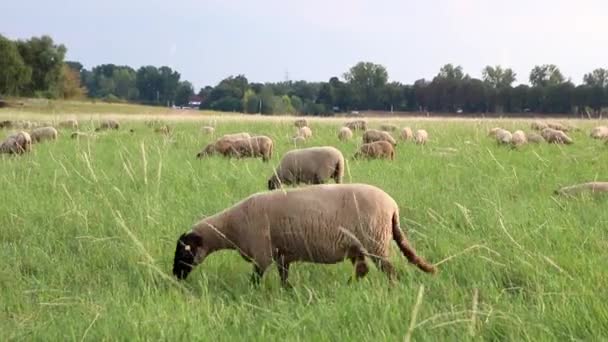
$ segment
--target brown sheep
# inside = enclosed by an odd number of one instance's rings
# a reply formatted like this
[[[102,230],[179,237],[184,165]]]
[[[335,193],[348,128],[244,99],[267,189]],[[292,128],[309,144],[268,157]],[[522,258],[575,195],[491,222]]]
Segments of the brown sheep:
[[[545,128],[547,129],[542,130],[541,134],[544,139],[549,143],[562,144],[572,144],[573,142],[571,138],[566,135],[563,131],[550,128]]]
[[[263,162],[268,162],[272,156],[273,148],[273,141],[269,137],[263,136],[256,136],[251,138],[245,139],[230,140],[222,139],[218,140],[214,145],[214,152],[228,157],[234,157],[238,158],[253,157],[253,158],[262,157]]]
[[[283,156],[279,165],[268,181],[268,189],[273,190],[279,188],[282,184],[289,185],[302,183],[309,184],[323,184],[328,178],[333,178],[336,183],[341,183],[344,173],[344,158],[342,154],[338,149],[328,146],[322,147],[314,147],[289,151]]]
[[[547,124],[548,128],[564,132],[568,132],[570,129],[569,127],[561,123],[557,122],[550,122],[548,123]]]
[[[393,161],[395,156],[395,151],[393,145],[385,141],[377,141],[375,142],[369,143],[361,145],[358,152],[355,153],[354,158],[359,158],[363,157],[368,158],[387,158]]]
[[[398,127],[396,125],[390,124],[382,124],[384,125],[380,125],[380,130],[383,131],[389,131],[393,132],[398,130]]]
[[[114,130],[118,130],[120,126],[120,125],[116,120],[110,119],[108,119],[101,122],[99,127],[96,128],[95,131],[107,130],[111,129]]]
[[[411,128],[409,127],[405,127],[401,130],[401,134],[400,135],[401,139],[405,141],[414,139],[413,138],[413,133]]]
[[[544,129],[549,127],[545,122],[536,120],[538,121],[534,121],[531,125],[531,128],[534,130],[541,131]]]
[[[48,126],[50,127],[44,127],[33,129],[30,134],[32,141],[32,143],[38,143],[47,140],[56,140],[58,136],[58,134],[57,130],[53,127]]]
[[[357,130],[363,130],[363,131],[367,130],[367,121],[365,120],[354,120],[345,123],[344,126],[354,131]]]
[[[349,140],[353,137],[353,133],[350,128],[346,127],[341,127],[338,133],[338,136],[339,140],[344,141]]]
[[[590,193],[595,194],[600,193],[604,193],[608,192],[608,182],[588,182],[586,183],[578,184],[570,186],[563,187],[559,190],[555,190],[554,193],[557,195],[573,196],[578,195],[584,193]]]
[[[30,134],[24,131],[20,131],[7,137],[5,141],[0,144],[0,153],[15,154],[22,154],[31,151],[32,140],[31,139]]]
[[[543,137],[540,135],[536,133],[526,133],[526,138],[528,142],[533,143],[541,143],[545,141]]]
[[[393,146],[397,145],[397,143],[395,139],[387,132],[373,129],[369,129],[364,132],[363,137],[363,143],[369,143],[377,141],[386,141],[393,145]]]
[[[298,128],[304,127],[308,126],[308,121],[305,119],[298,119],[294,121],[294,126]]]
[[[424,272],[435,273],[437,268],[419,256],[409,243],[400,227],[399,208],[393,198],[379,188],[365,184],[333,184],[329,185],[317,185],[284,191],[274,191],[255,194],[216,214],[201,220],[192,226],[190,231],[181,235],[177,240],[172,273],[179,279],[185,280],[194,267],[201,264],[210,254],[223,250],[236,250],[245,260],[253,263],[254,269],[251,278],[252,283],[258,284],[268,268],[274,261],[277,265],[282,286],[289,287],[288,276],[290,265],[295,262],[308,262],[326,264],[334,264],[349,259],[355,267],[357,280],[364,277],[368,271],[366,257],[372,260],[379,269],[384,272],[391,281],[396,279],[395,267],[389,262],[391,239],[395,242],[406,259]]]

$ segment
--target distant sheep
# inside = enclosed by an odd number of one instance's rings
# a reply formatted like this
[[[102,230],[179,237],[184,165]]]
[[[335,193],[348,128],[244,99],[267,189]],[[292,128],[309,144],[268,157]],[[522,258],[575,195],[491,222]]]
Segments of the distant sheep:
[[[386,158],[394,161],[395,151],[393,145],[386,141],[377,141],[375,142],[369,143],[361,145],[358,152],[355,153],[354,158],[368,158],[377,159]]]
[[[242,132],[240,133],[226,134],[219,138],[218,141],[221,140],[229,140],[246,139],[251,138],[251,137],[250,133],[244,132]]]
[[[512,134],[511,143],[514,147],[519,147],[524,145],[527,144],[527,139],[526,135],[523,131],[519,130],[517,130]]]
[[[499,144],[510,144],[512,139],[512,134],[508,130],[502,129],[498,129],[495,134],[496,140]]]
[[[294,121],[294,126],[299,128],[308,126],[308,121],[305,119],[298,119]]]
[[[386,141],[393,145],[394,147],[397,143],[396,140],[387,132],[374,129],[369,129],[364,132],[363,137],[363,143],[369,143],[379,141]]]
[[[573,196],[578,195],[584,193],[604,193],[608,192],[608,182],[588,182],[586,183],[578,184],[570,186],[563,187],[560,189],[553,192],[557,195]]]
[[[170,127],[167,125],[163,125],[154,129],[154,132],[157,133],[165,135],[169,135],[171,131]]]
[[[310,184],[323,184],[328,178],[333,178],[336,183],[341,183],[344,173],[344,158],[342,154],[338,149],[328,146],[322,147],[314,147],[289,151],[283,157],[278,167],[268,181],[268,189],[273,190],[279,188],[281,184],[290,185],[296,185],[301,183]]]
[[[350,128],[346,127],[341,127],[338,133],[338,136],[339,140],[344,141],[349,140],[353,137],[353,133]]]
[[[98,136],[92,133],[78,132],[79,131],[75,132],[74,132],[70,135],[71,139],[91,138],[95,138]]]
[[[600,126],[593,128],[593,129],[590,135],[590,136],[595,139],[604,139],[608,138],[608,127],[606,126]]]
[[[201,128],[201,132],[204,134],[209,135],[213,135],[215,131],[215,128],[210,126],[204,126],[202,127]]]
[[[212,144],[206,146],[204,150],[197,155],[198,158],[212,154],[217,153],[227,157],[243,158],[250,157],[256,158],[261,157],[264,162],[268,162],[272,156],[273,148],[273,141],[269,137],[263,136],[256,136],[251,138],[230,140],[231,139],[221,139]]]
[[[367,121],[365,120],[356,120],[348,122],[347,122],[343,125],[354,131],[357,130],[363,130],[363,131],[367,130]]]
[[[312,137],[313,133],[311,129],[309,127],[305,126],[303,127],[301,127],[298,129],[297,136],[301,136],[305,138],[305,139],[309,139]]]
[[[490,129],[488,133],[488,136],[491,137],[496,137],[498,131],[503,130],[501,127],[495,127],[491,129]]]
[[[561,123],[557,122],[551,122],[547,123],[548,128],[555,129],[553,130],[558,130],[563,132],[567,132],[571,129],[569,127]]]
[[[531,143],[536,143],[536,144],[544,142],[545,140],[542,136],[536,133],[526,133],[526,139]]]
[[[423,145],[427,143],[428,141],[428,133],[427,131],[423,129],[420,129],[415,132],[414,141],[416,144]]]
[[[0,129],[7,128],[12,128],[13,126],[13,122],[9,120],[2,120],[4,121],[0,121]]]
[[[545,128],[541,133],[542,137],[549,143],[560,144],[571,144],[573,143],[572,139],[563,132],[563,131],[550,128]]]
[[[60,121],[57,125],[61,128],[78,129],[79,125],[78,121],[74,119],[70,119],[68,120]]]
[[[536,120],[538,121],[534,121],[531,125],[531,128],[534,130],[541,131],[544,129],[549,127],[545,122]]]
[[[56,140],[58,136],[58,131],[53,127],[48,126],[50,127],[44,127],[33,129],[30,134],[32,141],[32,143],[39,143],[46,140]]]
[[[111,129],[114,130],[118,130],[120,126],[120,125],[116,120],[110,119],[108,119],[101,122],[99,127],[96,128],[95,131],[107,130]]]
[[[408,140],[412,140],[414,136],[411,128],[409,127],[404,127],[401,131],[400,135],[401,139],[406,141]]]
[[[398,130],[398,127],[396,125],[390,124],[384,124],[379,126],[381,131],[393,132]]]

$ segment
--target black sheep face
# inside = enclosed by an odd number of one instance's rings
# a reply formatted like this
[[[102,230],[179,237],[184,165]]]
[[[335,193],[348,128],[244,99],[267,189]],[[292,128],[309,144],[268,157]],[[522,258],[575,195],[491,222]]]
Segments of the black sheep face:
[[[177,242],[174,260],[173,273],[180,280],[186,279],[188,275],[192,270],[195,265],[197,251],[202,248],[203,242],[201,237],[193,233],[186,234],[182,234],[179,238]]]

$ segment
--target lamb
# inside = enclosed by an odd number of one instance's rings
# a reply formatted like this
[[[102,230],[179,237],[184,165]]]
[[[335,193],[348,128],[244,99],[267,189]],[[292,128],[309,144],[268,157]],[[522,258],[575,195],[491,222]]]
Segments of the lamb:
[[[99,127],[94,130],[96,131],[107,130],[109,129],[118,130],[120,126],[118,122],[117,121],[112,119],[108,119],[101,122]]]
[[[355,153],[354,158],[359,158],[363,157],[370,158],[388,158],[394,161],[395,153],[393,146],[389,143],[385,141],[377,141],[375,142],[369,143],[361,145],[358,152]]]
[[[512,139],[512,134],[508,130],[502,129],[500,129],[496,131],[496,140],[498,144],[510,144]]]
[[[427,131],[423,129],[418,129],[420,130],[417,130],[414,137],[414,141],[416,144],[423,145],[427,143],[428,139],[428,135]]]
[[[60,121],[58,124],[59,127],[62,128],[78,129],[79,125],[77,120],[73,119],[69,119],[69,120]]]
[[[311,138],[313,134],[311,129],[309,127],[305,126],[299,128],[296,136],[301,136],[307,139]]]
[[[172,272],[180,280],[186,279],[194,267],[201,264],[212,253],[223,250],[237,250],[246,261],[253,263],[252,284],[258,284],[271,263],[276,262],[282,287],[291,288],[288,279],[290,265],[295,262],[308,262],[324,264],[334,264],[349,259],[355,267],[357,280],[363,278],[368,272],[366,257],[372,260],[379,269],[392,281],[396,279],[395,267],[389,261],[390,243],[393,239],[408,261],[426,273],[436,273],[436,267],[419,256],[407,240],[399,225],[399,208],[393,198],[379,188],[365,184],[333,184],[329,185],[316,185],[290,190],[265,192],[252,195],[224,210],[194,224],[189,232],[182,234],[177,241]]]
[[[579,195],[583,193],[589,193],[595,194],[608,192],[608,182],[589,182],[585,183],[569,186],[563,187],[560,189],[554,191],[554,194],[559,195],[570,196],[574,196]]]
[[[363,142],[365,143],[369,143],[377,141],[386,141],[393,145],[394,147],[397,143],[396,141],[388,132],[371,129],[370,129],[365,131],[363,135]]]
[[[595,139],[604,139],[608,138],[608,127],[606,126],[600,126],[593,128],[593,129],[590,135],[590,136]]]
[[[566,135],[563,131],[557,130],[550,128],[545,128],[541,133],[542,137],[549,143],[562,144],[572,144],[573,142],[571,138]]]
[[[384,124],[380,126],[380,130],[383,131],[389,131],[393,132],[398,130],[398,127],[396,125],[390,124]]]
[[[525,145],[527,142],[527,138],[524,132],[520,130],[517,130],[512,134],[511,143],[514,147],[519,147]]]
[[[212,135],[214,134],[216,128],[208,126],[203,126],[202,128],[201,126],[201,131],[203,134]]]
[[[45,127],[37,128],[31,131],[30,135],[33,143],[38,143],[47,140],[56,140],[58,136],[58,132],[57,131],[54,127],[48,126],[49,127]]]
[[[346,127],[341,127],[338,133],[338,137],[340,141],[344,141],[349,140],[353,137],[353,133],[350,128]]]
[[[357,130],[361,130],[366,131],[367,129],[367,121],[365,120],[356,120],[348,122],[347,122],[343,125],[354,131]]]
[[[28,133],[24,131],[20,131],[7,137],[5,141],[0,145],[0,153],[15,154],[22,154],[31,151],[31,147],[32,143],[31,137]]]
[[[541,143],[545,141],[543,137],[540,135],[536,133],[526,133],[526,137],[529,143]]]
[[[409,140],[413,139],[413,133],[411,128],[409,127],[404,127],[401,131],[400,138],[401,136],[401,139],[406,141]]]
[[[342,183],[342,179],[344,174],[344,166],[345,164],[343,155],[338,149],[328,146],[322,147],[314,147],[289,151],[283,157],[279,165],[272,176],[268,179],[268,189],[273,190],[278,188],[283,184],[287,185],[304,183],[309,184],[323,184],[328,178],[333,178],[336,184]]]
[[[297,119],[296,121],[295,119],[294,126],[298,128],[304,127],[307,127],[308,125],[308,121],[305,119]]]
[[[241,139],[220,139],[214,143],[206,146],[202,151],[197,154],[197,158],[216,153],[229,157],[243,158],[248,157],[262,157],[263,162],[268,162],[272,156],[273,148],[273,141],[269,137],[263,136],[256,136],[251,138]]]
[[[531,125],[531,128],[534,130],[541,131],[544,129],[550,127],[544,122],[540,121],[536,120],[538,121],[534,121]]]

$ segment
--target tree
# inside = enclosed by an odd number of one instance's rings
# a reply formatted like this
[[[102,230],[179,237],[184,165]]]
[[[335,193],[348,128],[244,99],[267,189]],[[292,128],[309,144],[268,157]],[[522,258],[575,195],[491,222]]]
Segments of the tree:
[[[529,79],[532,86],[537,87],[545,87],[553,85],[557,85],[563,83],[565,79],[557,66],[552,64],[546,64],[541,66],[535,66],[531,71]]]
[[[511,87],[512,83],[516,81],[516,73],[512,69],[508,68],[504,69],[499,65],[495,66],[496,67],[487,66],[482,70],[482,74],[484,82],[490,86],[496,89],[500,89],[508,87]]]
[[[583,79],[585,84],[592,87],[608,87],[608,70],[603,68],[599,68],[594,70],[590,73],[584,75]]]
[[[113,80],[114,89],[112,93],[116,96],[125,100],[135,100],[139,97],[139,92],[136,85],[136,73],[133,69],[129,67],[123,66],[114,69],[111,76],[112,82]]]
[[[385,67],[381,65],[368,62],[360,62],[353,67],[343,76],[352,88],[354,100],[355,104],[361,108],[372,109],[377,108],[381,106],[381,100],[380,91],[386,84],[388,80],[388,73]]]
[[[194,89],[191,83],[187,81],[183,81],[181,82],[180,82],[177,88],[175,96],[175,105],[180,106],[185,106],[188,104],[190,97],[194,95]]]
[[[80,80],[80,76],[78,72],[70,67],[66,64],[64,64],[61,71],[60,81],[58,86],[59,96],[64,99],[81,98],[85,96],[86,92],[85,88],[81,87]]]
[[[26,89],[29,95],[33,95],[36,91],[44,92],[50,96],[57,96],[59,83],[64,62],[64,57],[67,50],[64,45],[56,45],[50,36],[43,36],[39,38],[34,37],[26,41],[17,41],[17,46],[25,64],[31,68],[32,72],[31,77],[31,81],[27,84]]]
[[[464,77],[463,70],[461,66],[459,65],[455,67],[451,64],[447,64],[440,68],[440,72],[436,77],[445,79],[458,81],[463,79]]]
[[[65,61],[65,64],[73,70],[79,73],[84,69],[83,65],[79,62],[75,61]]]
[[[19,95],[26,85],[30,82],[32,70],[24,62],[15,43],[0,35],[0,94],[11,95]]]

